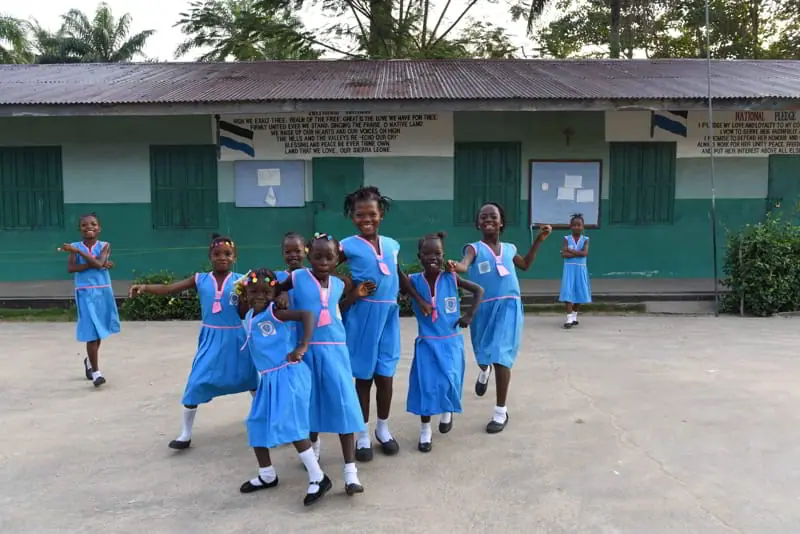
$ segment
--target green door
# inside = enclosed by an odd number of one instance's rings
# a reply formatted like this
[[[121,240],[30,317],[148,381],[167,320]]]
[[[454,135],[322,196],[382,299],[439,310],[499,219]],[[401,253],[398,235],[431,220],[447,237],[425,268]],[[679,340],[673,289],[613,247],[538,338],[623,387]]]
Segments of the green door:
[[[792,221],[796,224],[800,224],[800,156],[782,155],[769,156],[768,192],[766,209],[768,213],[780,213],[788,220]]]
[[[344,216],[343,207],[346,195],[364,185],[364,171],[363,158],[313,158],[312,163],[313,195],[313,203],[315,211],[314,224],[314,232],[328,233],[339,239],[353,233],[352,223]]]

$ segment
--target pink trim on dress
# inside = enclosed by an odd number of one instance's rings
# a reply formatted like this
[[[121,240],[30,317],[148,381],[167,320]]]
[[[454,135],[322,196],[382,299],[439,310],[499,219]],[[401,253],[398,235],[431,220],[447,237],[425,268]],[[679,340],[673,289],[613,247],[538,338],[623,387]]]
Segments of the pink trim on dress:
[[[418,336],[419,339],[446,339],[455,337],[461,335],[460,331],[459,333],[456,333],[445,336]]]
[[[260,371],[259,372],[260,375],[268,374],[268,373],[276,371],[289,366],[294,365],[301,363],[300,361],[294,362],[290,362],[288,361],[276,367]]]
[[[111,287],[111,286],[107,284],[106,285],[102,285],[82,286],[76,286],[76,289],[87,289],[104,288]]]
[[[504,244],[500,242],[500,251],[499,255],[495,254],[491,247],[483,241],[480,241],[480,244],[482,244],[490,254],[494,257],[497,271],[499,276],[503,277],[509,275],[510,273],[507,268],[503,264],[503,254]]]
[[[482,303],[488,302],[505,299],[520,299],[520,297],[518,296],[498,296],[500,297],[496,297],[482,300]]]

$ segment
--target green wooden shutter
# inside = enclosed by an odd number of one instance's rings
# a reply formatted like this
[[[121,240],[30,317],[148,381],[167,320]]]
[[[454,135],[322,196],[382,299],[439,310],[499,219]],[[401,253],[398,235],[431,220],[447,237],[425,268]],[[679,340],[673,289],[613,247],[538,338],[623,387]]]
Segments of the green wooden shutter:
[[[456,224],[472,225],[475,221],[476,213],[484,202],[496,202],[504,206],[508,225],[518,224],[521,186],[521,148],[519,143],[456,143],[454,157],[454,216]]]
[[[62,159],[60,147],[2,147],[0,151],[0,226],[4,229],[60,229],[64,227],[64,216]]]
[[[611,224],[628,224],[643,225],[672,223],[674,214],[676,163],[676,143],[610,143],[610,169],[609,216]]]
[[[215,229],[218,225],[218,179],[216,149],[213,145],[189,145],[185,146],[151,146],[150,156],[151,164],[151,196],[153,227],[158,228],[190,229],[195,228]]]

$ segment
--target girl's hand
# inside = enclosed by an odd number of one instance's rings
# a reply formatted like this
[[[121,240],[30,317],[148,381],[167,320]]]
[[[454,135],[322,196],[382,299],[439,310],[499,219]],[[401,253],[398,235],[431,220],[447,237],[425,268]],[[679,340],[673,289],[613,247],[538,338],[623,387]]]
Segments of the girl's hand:
[[[77,253],[77,248],[72,245],[68,243],[64,243],[64,244],[56,250],[69,253]]]
[[[291,352],[287,355],[287,360],[290,362],[297,362],[301,361],[308,349],[308,346],[305,344],[299,344],[296,349]]]
[[[288,309],[289,305],[288,298],[288,293],[281,293],[278,297],[274,302],[275,309],[284,310]]]
[[[375,292],[376,288],[376,284],[371,281],[367,281],[359,284],[356,289],[356,293],[358,298],[365,298],[371,295]]]
[[[135,284],[130,287],[129,292],[129,298],[134,298],[139,295],[147,293],[147,285],[143,284]]]
[[[104,268],[109,269],[113,269],[114,265],[114,262],[108,259],[104,265]]]
[[[552,232],[552,226],[550,225],[545,225],[541,228],[540,232],[537,237],[538,240],[541,241],[545,240]]]
[[[464,273],[467,271],[460,262],[453,260],[447,260],[445,269],[449,272]]]
[[[469,313],[469,312],[462,315],[457,322],[457,326],[464,328],[468,327],[471,324],[472,320],[472,313]]]
[[[421,299],[417,302],[420,308],[421,313],[425,316],[430,316],[432,312],[432,308],[431,304]]]

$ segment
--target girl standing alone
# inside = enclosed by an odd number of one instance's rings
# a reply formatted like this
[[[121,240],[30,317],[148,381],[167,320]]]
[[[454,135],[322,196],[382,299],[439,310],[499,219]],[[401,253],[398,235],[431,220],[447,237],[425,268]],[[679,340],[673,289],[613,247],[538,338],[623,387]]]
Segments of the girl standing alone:
[[[416,291],[430,302],[432,313],[424,316],[414,301],[412,305],[418,324],[418,331],[410,373],[407,401],[407,411],[421,417],[421,427],[418,448],[421,452],[431,452],[432,446],[431,415],[440,415],[439,430],[443,434],[451,431],[453,413],[462,413],[461,401],[464,375],[464,343],[459,327],[468,327],[483,298],[483,289],[475,283],[460,278],[453,272],[443,272],[444,262],[444,232],[424,236],[418,243],[418,256],[424,271],[410,275],[409,279]],[[472,309],[461,316],[459,288],[473,293]]]
[[[259,382],[259,377],[248,355],[239,351],[245,340],[244,330],[240,314],[240,300],[234,289],[235,283],[241,276],[230,271],[236,259],[235,245],[230,238],[214,234],[209,249],[208,257],[214,269],[208,273],[198,273],[184,280],[170,284],[146,285],[132,285],[129,294],[132,298],[140,294],[168,295],[175,294],[191,289],[196,289],[200,300],[202,324],[198,340],[198,347],[187,382],[182,401],[184,406],[181,435],[169,443],[169,447],[176,450],[184,450],[191,446],[193,425],[198,405],[210,402],[216,397],[248,391],[255,391]]]
[[[78,312],[77,331],[76,336],[78,341],[86,343],[87,356],[84,360],[85,378],[92,381],[95,388],[103,385],[106,381],[99,368],[99,349],[102,339],[120,332],[120,325],[118,311],[113,292],[109,270],[114,267],[109,258],[111,251],[110,243],[97,240],[102,228],[95,213],[80,216],[79,227],[83,240],[63,245],[59,250],[69,253],[67,272],[74,274],[76,307]]]
[[[551,226],[544,226],[524,257],[519,254],[515,245],[499,241],[506,225],[503,207],[495,203],[487,203],[481,207],[476,217],[476,226],[482,233],[482,240],[466,245],[463,259],[459,262],[448,261],[449,268],[462,273],[467,272],[470,280],[484,288],[485,296],[483,303],[473,320],[470,331],[473,348],[480,370],[475,386],[476,395],[483,396],[486,392],[489,379],[494,368],[496,388],[496,404],[493,415],[486,428],[487,433],[493,434],[503,431],[509,419],[506,404],[512,368],[518,354],[524,318],[521,300],[520,285],[514,268],[526,270],[533,264],[540,245],[550,234]]]
[[[368,428],[371,389],[373,381],[376,386],[377,414],[378,418],[375,434],[382,452],[387,455],[397,455],[399,447],[388,426],[393,389],[393,379],[400,357],[400,333],[398,296],[400,289],[418,303],[423,314],[430,313],[430,305],[421,299],[401,270],[399,260],[400,244],[395,240],[379,234],[379,227],[390,204],[390,199],[381,195],[376,187],[362,187],[345,198],[344,210],[360,233],[342,240],[340,262],[348,262],[355,288],[361,286],[369,289],[370,294],[357,300],[347,312],[345,324],[348,350],[365,427],[359,434],[356,446],[356,456],[359,461],[366,462],[372,460],[373,454]]]
[[[560,301],[565,303],[567,315],[564,327],[568,329],[578,325],[577,315],[581,304],[591,303],[591,288],[588,274],[587,261],[589,250],[589,238],[583,235],[584,223],[582,214],[576,214],[571,217],[570,224],[572,233],[564,238],[561,250],[561,257],[565,259],[560,292]]]

